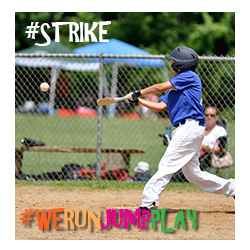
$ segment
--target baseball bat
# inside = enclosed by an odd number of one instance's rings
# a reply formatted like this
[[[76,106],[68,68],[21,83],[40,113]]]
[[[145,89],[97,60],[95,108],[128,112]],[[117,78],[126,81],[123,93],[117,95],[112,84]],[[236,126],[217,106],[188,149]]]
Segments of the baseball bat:
[[[123,101],[127,98],[124,96],[122,97],[112,97],[100,99],[97,100],[97,104],[100,106],[103,105],[107,105],[122,101]]]

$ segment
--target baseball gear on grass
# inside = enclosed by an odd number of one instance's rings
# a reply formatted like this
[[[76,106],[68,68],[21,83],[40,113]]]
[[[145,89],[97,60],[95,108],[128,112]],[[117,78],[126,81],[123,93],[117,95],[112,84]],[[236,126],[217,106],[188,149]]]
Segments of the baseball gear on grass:
[[[27,138],[23,138],[22,140],[21,138],[21,143],[28,147],[39,146],[45,146],[45,144],[41,141],[37,141],[33,139]]]
[[[163,134],[159,134],[160,137],[163,137],[163,145],[164,145],[168,146],[171,140],[170,139],[168,135]]]
[[[199,60],[198,55],[193,49],[185,47],[179,46],[181,47],[177,47],[172,51],[171,55],[164,57],[167,59],[175,60],[175,61],[172,65],[173,70],[178,73],[188,71],[188,70],[195,71],[198,65]]]

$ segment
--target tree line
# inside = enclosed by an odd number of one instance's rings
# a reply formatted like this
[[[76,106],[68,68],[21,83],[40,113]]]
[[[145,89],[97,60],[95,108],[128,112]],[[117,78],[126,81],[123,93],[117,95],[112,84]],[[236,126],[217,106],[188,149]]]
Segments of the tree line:
[[[39,25],[46,23],[51,24],[53,22],[82,22],[87,23],[91,26],[93,22],[107,21],[111,21],[111,25],[106,26],[107,34],[103,35],[104,39],[115,38],[136,46],[152,54],[170,54],[173,49],[177,46],[185,46],[192,47],[200,55],[234,56],[235,52],[235,12],[15,12],[15,51],[34,46],[35,43],[45,43],[45,39],[40,30],[36,35],[35,40],[27,38],[26,28],[32,22],[39,22]],[[66,26],[60,26],[60,41],[71,49],[74,49],[88,44],[91,42],[69,42],[69,28]],[[55,28],[51,28],[46,31],[51,40],[55,39]],[[95,28],[94,33],[97,38],[99,30]]]

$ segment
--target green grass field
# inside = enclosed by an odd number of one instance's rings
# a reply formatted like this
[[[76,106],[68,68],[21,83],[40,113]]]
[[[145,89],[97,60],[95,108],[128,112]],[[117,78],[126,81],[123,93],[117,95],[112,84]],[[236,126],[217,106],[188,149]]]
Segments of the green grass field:
[[[18,184],[22,185],[41,186],[45,186],[50,187],[54,189],[63,189],[71,191],[78,189],[85,190],[94,190],[99,189],[115,190],[132,189],[139,190],[143,190],[144,187],[146,183],[144,182],[124,182],[105,180],[100,180],[72,181],[26,181],[16,180],[15,183]],[[184,190],[190,192],[202,192],[202,191],[192,184],[187,182],[183,183],[171,182],[167,185],[166,190],[177,191],[179,191]]]
[[[45,142],[47,146],[76,147],[91,147],[95,148],[97,144],[97,118],[67,117],[62,117],[54,116],[50,117],[42,115],[15,114],[15,146],[22,145],[20,141],[23,137],[27,137]],[[102,147],[117,148],[138,148],[147,150],[145,154],[131,154],[131,174],[139,161],[145,161],[149,163],[151,172],[155,174],[159,162],[166,148],[162,142],[162,138],[157,135],[163,133],[168,122],[161,119],[154,121],[148,119],[128,120],[118,117],[111,119],[103,116]],[[47,171],[56,170],[60,171],[64,164],[71,162],[80,164],[87,168],[87,163],[92,163],[96,161],[96,154],[92,153],[40,153],[24,152],[23,172],[30,174],[40,174]],[[235,122],[229,122],[228,127],[228,133],[230,137],[230,148],[233,159],[235,159]],[[228,176],[230,178],[235,176],[235,167],[234,165],[229,169]],[[220,175],[225,178],[225,170],[221,170]],[[101,159],[105,161],[107,155],[104,154]]]

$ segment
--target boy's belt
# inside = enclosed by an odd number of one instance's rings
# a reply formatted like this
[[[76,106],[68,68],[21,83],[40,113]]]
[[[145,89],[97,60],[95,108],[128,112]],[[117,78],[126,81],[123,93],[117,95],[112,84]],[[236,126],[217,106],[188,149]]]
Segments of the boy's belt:
[[[180,126],[181,125],[183,125],[187,122],[196,122],[198,126],[203,126],[206,124],[204,122],[198,121],[191,119],[186,119],[181,122],[176,125],[178,126],[175,126],[176,128]]]

